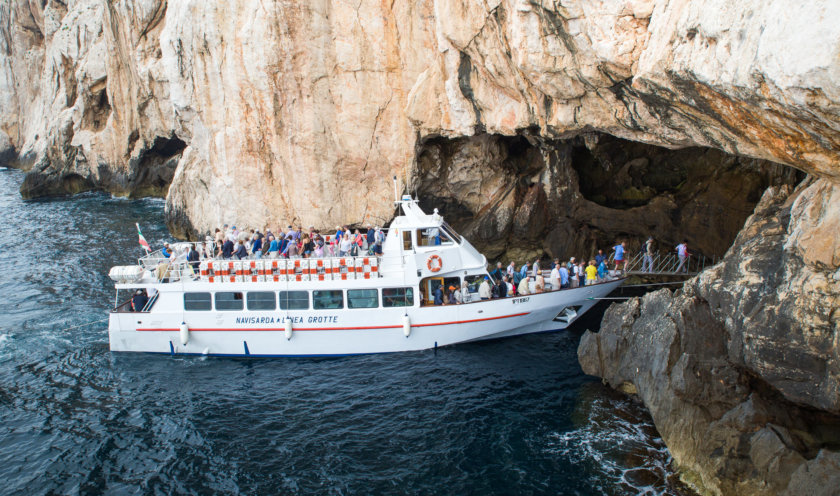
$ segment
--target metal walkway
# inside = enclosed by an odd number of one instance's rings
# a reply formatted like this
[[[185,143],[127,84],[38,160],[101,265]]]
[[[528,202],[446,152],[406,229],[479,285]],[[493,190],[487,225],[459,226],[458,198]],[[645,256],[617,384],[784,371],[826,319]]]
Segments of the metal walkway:
[[[625,271],[626,275],[638,275],[692,277],[704,270],[706,266],[711,266],[719,261],[715,258],[708,258],[704,256],[698,256],[690,255],[682,262],[676,253],[657,253],[652,256],[648,264],[643,253],[638,253],[628,259]],[[609,268],[613,269],[615,266],[612,253],[609,260]]]

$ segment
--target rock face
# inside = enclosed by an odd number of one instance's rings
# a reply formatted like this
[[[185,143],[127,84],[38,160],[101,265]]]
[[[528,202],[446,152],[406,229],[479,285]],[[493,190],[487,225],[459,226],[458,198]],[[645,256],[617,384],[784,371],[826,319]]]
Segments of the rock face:
[[[427,139],[488,134],[508,136],[524,134],[559,140],[589,129],[665,147],[703,146],[790,165],[825,177],[838,178],[840,80],[836,55],[840,47],[839,4],[828,0],[813,1],[789,11],[787,2],[655,0],[575,0],[557,3],[506,0],[474,1],[449,0],[346,3],[342,1],[241,1],[234,4],[204,0],[40,1],[18,0],[0,4],[0,154],[10,164],[33,169],[21,192],[29,197],[96,187],[128,195],[166,194],[170,223],[177,232],[203,231],[226,220],[253,226],[294,220],[323,227],[345,222],[384,221],[392,216],[392,175],[410,191],[421,181],[416,152]]]
[[[725,253],[765,189],[771,185],[795,184],[801,177],[795,170],[765,161],[735,157],[713,149],[696,147],[674,150],[618,139],[607,135],[588,133],[575,139],[553,140],[532,136],[506,137],[486,134],[467,138],[426,140],[418,153],[418,179],[415,186],[425,208],[442,207],[448,221],[478,246],[491,259],[532,260],[545,254],[554,257],[594,253],[597,248],[612,247],[617,239],[626,240],[631,251],[637,250],[651,234],[665,251],[686,238],[695,253],[720,257]]]
[[[837,281],[840,192],[840,3],[836,1],[682,0],[395,0],[391,2],[327,0],[112,0],[7,0],[0,2],[0,163],[30,170],[21,194],[35,196],[101,189],[124,195],[165,195],[168,222],[175,235],[192,236],[226,222],[255,227],[292,222],[326,228],[341,223],[385,222],[393,216],[392,177],[397,176],[400,190],[420,192],[486,248],[487,254],[519,257],[587,252],[620,236],[638,239],[654,233],[667,243],[682,237],[713,255],[727,245],[765,186],[773,186],[724,262],[673,297],[662,292],[611,311],[601,334],[585,338],[580,357],[587,371],[638,389],[680,465],[710,492],[763,493],[809,486],[834,488],[837,471]],[[799,177],[770,163],[792,166],[811,175],[810,183],[791,193]],[[650,144],[675,150],[672,154],[640,148]]]
[[[709,494],[835,494],[840,486],[840,337],[840,241],[836,229],[840,216],[840,194],[826,180],[804,182],[795,192],[791,187],[769,188],[721,264],[700,274],[674,294],[664,289],[610,308],[598,333],[586,332],[577,351],[585,373],[601,376],[614,387],[635,390],[651,412],[660,433],[689,481]]]

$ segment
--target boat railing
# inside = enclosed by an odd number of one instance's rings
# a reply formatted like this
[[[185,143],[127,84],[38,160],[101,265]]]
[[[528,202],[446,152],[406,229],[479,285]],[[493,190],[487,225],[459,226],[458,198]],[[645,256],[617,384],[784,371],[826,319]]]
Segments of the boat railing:
[[[260,261],[265,263],[282,260],[288,262],[304,260],[311,262],[322,260],[332,260],[341,259],[346,260],[346,264],[342,266],[335,266],[331,269],[336,270],[342,267],[355,268],[357,272],[360,267],[364,267],[366,273],[372,265],[375,273],[379,277],[379,272],[375,269],[381,265],[381,256],[366,255],[337,257],[312,258],[306,259],[302,257],[282,258],[264,258],[258,259],[254,255],[241,259],[236,258],[224,259],[219,257],[209,258],[203,258],[197,263],[175,258],[174,262],[160,255],[153,253],[139,260],[140,265],[151,273],[154,279],[159,282],[175,282],[196,280],[200,275],[199,264],[209,261],[220,262],[235,262],[246,263]],[[228,274],[232,275],[241,275],[249,277],[257,274],[259,268],[243,267],[243,274]],[[321,270],[310,265],[309,270],[314,271]],[[309,272],[309,276],[315,276],[319,273]],[[370,259],[375,259],[373,265],[369,264]],[[268,270],[267,264],[263,269],[263,273]],[[219,276],[218,272],[214,275]]]

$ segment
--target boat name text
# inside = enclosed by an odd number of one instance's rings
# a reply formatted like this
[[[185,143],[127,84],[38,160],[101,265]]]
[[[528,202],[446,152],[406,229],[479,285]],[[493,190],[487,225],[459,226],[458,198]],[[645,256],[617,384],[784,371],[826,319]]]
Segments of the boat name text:
[[[529,297],[524,297],[520,298],[515,298],[512,300],[512,304],[519,304],[526,303],[529,301]]]
[[[309,316],[293,316],[285,317],[281,316],[273,317],[236,317],[235,322],[237,324],[283,324],[287,318],[294,324],[302,324],[307,323],[311,324],[334,323],[338,322],[338,315],[311,315]]]

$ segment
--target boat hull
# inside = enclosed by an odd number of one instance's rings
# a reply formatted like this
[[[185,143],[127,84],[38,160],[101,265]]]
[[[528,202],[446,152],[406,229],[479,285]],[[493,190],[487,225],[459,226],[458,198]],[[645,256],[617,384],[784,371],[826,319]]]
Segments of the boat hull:
[[[597,299],[609,293],[624,281],[617,280],[586,287],[457,305],[393,308],[255,312],[227,312],[111,313],[109,327],[110,349],[116,352],[141,352],[186,355],[273,357],[302,356],[335,356],[425,350],[459,343],[565,329],[596,303]],[[285,319],[292,321],[291,337],[287,337]],[[410,327],[409,336],[405,335],[404,316],[408,316]],[[186,327],[186,335],[181,328],[183,322]]]

